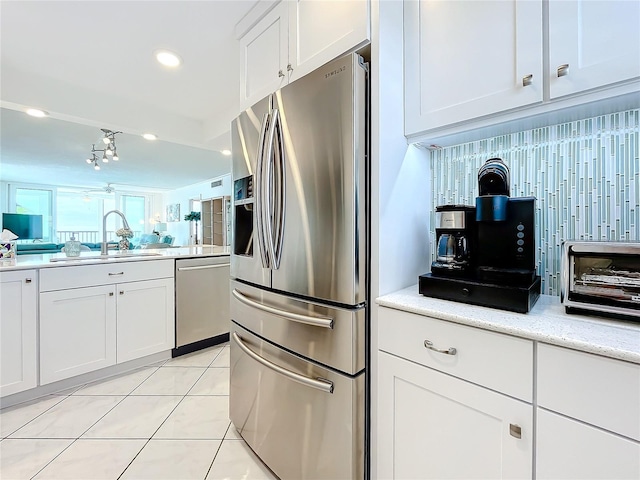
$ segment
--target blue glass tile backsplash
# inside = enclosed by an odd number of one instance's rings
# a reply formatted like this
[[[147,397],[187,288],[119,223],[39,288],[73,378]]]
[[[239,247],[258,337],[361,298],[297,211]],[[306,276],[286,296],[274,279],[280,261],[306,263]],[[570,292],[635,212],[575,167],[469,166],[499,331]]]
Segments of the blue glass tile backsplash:
[[[542,293],[559,295],[561,244],[563,240],[612,240],[640,241],[640,175],[639,140],[640,110],[636,109],[486,139],[445,148],[430,152],[432,205],[457,204],[475,205],[475,198],[478,194],[477,171],[488,158],[499,157],[510,167],[511,196],[533,196],[537,197],[536,222],[538,271],[542,278]],[[431,225],[435,225],[435,215],[431,212]],[[432,246],[435,242],[433,227],[431,228]]]

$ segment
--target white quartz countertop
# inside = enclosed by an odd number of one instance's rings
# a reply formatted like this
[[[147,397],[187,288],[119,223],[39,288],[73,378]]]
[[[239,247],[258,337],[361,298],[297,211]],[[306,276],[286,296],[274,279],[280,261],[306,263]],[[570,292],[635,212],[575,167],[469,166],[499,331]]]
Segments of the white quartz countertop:
[[[64,253],[46,254],[34,254],[18,255],[14,258],[0,261],[0,271],[6,271],[71,266],[137,261],[148,261],[166,259],[189,258],[220,256],[226,256],[230,254],[230,248],[226,246],[193,245],[193,246],[176,247],[157,249],[148,249],[130,250],[125,252],[109,251],[109,258],[102,258],[99,251],[81,252],[80,257],[72,258],[66,257]]]
[[[610,319],[598,316],[566,314],[558,296],[542,295],[529,313],[523,314],[496,309],[437,299],[420,295],[417,285],[380,297],[375,301],[382,306],[512,335],[640,364],[640,322]]]

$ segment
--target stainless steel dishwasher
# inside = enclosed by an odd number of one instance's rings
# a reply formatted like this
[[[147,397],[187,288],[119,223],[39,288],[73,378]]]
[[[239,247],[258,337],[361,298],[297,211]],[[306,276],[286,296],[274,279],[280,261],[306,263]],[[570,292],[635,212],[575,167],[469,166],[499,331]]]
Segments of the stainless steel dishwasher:
[[[174,357],[229,340],[230,322],[229,306],[230,300],[230,289],[229,256],[224,256],[186,259],[177,259],[175,276],[176,280],[176,347],[172,353]]]

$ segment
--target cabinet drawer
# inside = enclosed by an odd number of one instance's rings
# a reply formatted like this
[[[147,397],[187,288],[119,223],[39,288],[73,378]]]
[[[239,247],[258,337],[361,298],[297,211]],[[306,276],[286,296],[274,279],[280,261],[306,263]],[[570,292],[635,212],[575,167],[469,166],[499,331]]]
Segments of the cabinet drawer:
[[[531,341],[423,316],[381,307],[379,311],[379,349],[466,380],[526,401],[531,403],[533,396],[533,342]],[[455,354],[445,354],[425,347],[425,340],[431,341],[434,348],[441,350],[455,348]]]
[[[538,390],[537,399],[540,406],[640,441],[640,365],[540,343],[538,350],[537,386]]]
[[[101,264],[65,266],[53,268],[45,268],[40,271],[40,292],[74,288],[122,283],[149,279],[174,277],[174,259],[166,260],[159,260],[135,262],[121,262]]]

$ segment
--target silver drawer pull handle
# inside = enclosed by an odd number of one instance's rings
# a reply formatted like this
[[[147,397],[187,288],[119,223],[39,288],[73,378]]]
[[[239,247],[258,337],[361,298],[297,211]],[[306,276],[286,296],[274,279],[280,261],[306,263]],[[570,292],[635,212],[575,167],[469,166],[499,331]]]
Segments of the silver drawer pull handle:
[[[112,273],[111,272],[107,274],[110,276],[115,276],[124,275],[124,272]]]
[[[328,380],[320,378],[316,379],[304,376],[286,369],[267,360],[256,353],[244,344],[240,336],[236,332],[232,332],[232,337],[235,342],[243,352],[256,361],[268,368],[286,377],[303,385],[318,389],[327,393],[333,393],[333,383]]]
[[[557,77],[559,77],[564,76],[568,74],[569,64],[562,64],[564,65],[560,65],[557,69]]]
[[[451,347],[448,349],[439,349],[434,347],[432,342],[429,340],[425,340],[424,343],[425,348],[432,350],[436,352],[445,354],[450,355],[456,355],[457,351],[457,349],[453,347]]]
[[[533,76],[532,74],[527,74],[529,75],[524,76],[522,80],[522,82],[523,88],[532,84],[532,80]]]
[[[178,267],[178,271],[182,271],[199,270],[206,269],[221,268],[230,266],[229,262],[223,264],[207,265],[198,266],[184,267]]]
[[[510,424],[510,432],[509,430],[510,435],[518,439],[520,439],[522,435],[521,428],[519,425],[514,424]]]
[[[30,278],[26,278],[25,281],[25,283],[31,283],[32,281],[32,279]]]
[[[283,317],[296,322],[326,328],[333,329],[334,320],[330,317],[311,316],[299,314],[279,309],[260,303],[249,298],[234,289],[232,292],[233,296],[241,302],[251,307],[273,314]]]

